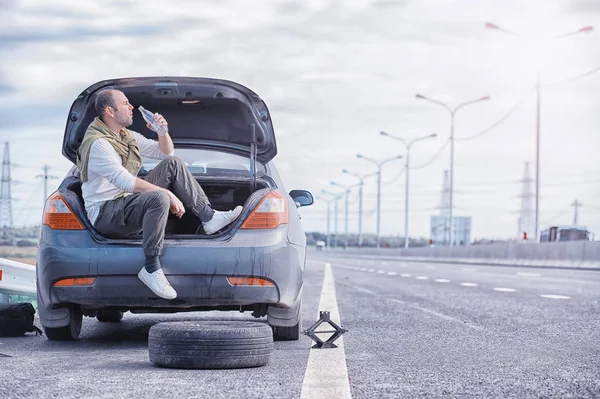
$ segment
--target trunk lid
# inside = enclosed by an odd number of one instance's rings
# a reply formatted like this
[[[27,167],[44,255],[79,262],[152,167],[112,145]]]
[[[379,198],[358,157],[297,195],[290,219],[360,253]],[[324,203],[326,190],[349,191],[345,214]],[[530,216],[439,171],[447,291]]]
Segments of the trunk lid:
[[[265,104],[256,93],[241,85],[230,81],[215,79],[183,77],[141,77],[107,80],[96,83],[82,92],[74,102],[70,110],[65,130],[62,153],[70,162],[76,163],[77,152],[87,128],[96,116],[94,104],[97,92],[107,88],[122,90],[135,108],[133,122],[129,129],[137,132],[149,138],[157,139],[157,134],[148,129],[137,107],[141,105],[152,112],[162,113],[169,125],[169,132],[176,145],[212,147],[233,152],[250,157],[252,150],[252,131],[255,130],[255,156],[258,161],[265,163],[273,159],[277,153],[275,137],[270,114]]]

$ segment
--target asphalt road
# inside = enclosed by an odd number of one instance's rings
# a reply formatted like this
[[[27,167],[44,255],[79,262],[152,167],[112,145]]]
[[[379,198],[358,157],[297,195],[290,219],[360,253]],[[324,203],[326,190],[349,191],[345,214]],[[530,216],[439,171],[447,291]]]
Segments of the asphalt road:
[[[341,321],[349,331],[344,337],[344,347],[347,371],[353,398],[442,397],[561,397],[600,397],[600,271],[584,271],[415,263],[367,258],[355,259],[311,251],[307,264],[303,314],[305,329],[316,320],[326,262],[332,267]],[[0,397],[111,397],[300,398],[312,343],[306,336],[295,342],[276,342],[272,360],[266,367],[237,370],[174,370],[155,367],[148,361],[147,342],[148,329],[155,323],[168,320],[236,319],[252,317],[232,311],[167,315],[127,315],[120,324],[108,324],[85,318],[81,340],[70,343],[50,342],[44,337],[0,338],[0,353],[11,357],[0,357]],[[335,370],[324,368],[311,372],[326,381]]]
[[[317,257],[331,263],[335,276],[338,300],[342,321],[353,331],[345,337],[345,344],[348,372],[354,397],[600,397],[600,272],[487,266],[470,266],[383,261],[375,259],[347,259],[321,254]]]

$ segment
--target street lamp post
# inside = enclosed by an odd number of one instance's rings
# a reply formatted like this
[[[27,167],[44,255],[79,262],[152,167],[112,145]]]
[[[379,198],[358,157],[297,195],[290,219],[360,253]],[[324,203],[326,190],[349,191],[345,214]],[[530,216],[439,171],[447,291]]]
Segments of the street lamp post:
[[[328,251],[330,247],[330,207],[332,200],[324,200],[327,204],[327,212],[326,231],[326,245]],[[330,194],[325,191],[323,189],[323,194]]]
[[[541,68],[538,63],[536,70],[536,99],[537,103],[536,108],[536,164],[535,195],[535,237],[536,241],[539,240],[539,218],[540,180],[540,148],[541,102]],[[544,39],[546,41],[554,39],[562,38],[580,33],[590,33],[594,30],[592,26],[587,26],[578,30],[570,32],[557,36]],[[523,36],[512,31],[504,29],[497,25],[488,22],[485,26],[489,29],[500,31],[508,34],[523,38]]]
[[[331,180],[331,185],[343,188],[345,193],[345,225],[344,232],[345,230],[344,244],[346,249],[348,245],[348,210],[349,200],[348,202],[349,197],[350,189],[353,186],[345,186],[336,182],[332,181]]]
[[[362,159],[374,163],[377,167],[377,211],[376,236],[377,234],[376,243],[376,247],[380,249],[380,214],[381,192],[381,170],[383,165],[392,161],[403,158],[401,155],[379,162],[373,159],[364,156],[360,154],[357,154],[357,158]]]
[[[338,201],[340,197],[340,195],[329,192],[323,189],[321,193],[333,196],[335,197],[333,199],[334,203],[334,239],[333,245],[336,249],[337,246],[338,238]],[[329,219],[329,214],[328,217]]]
[[[345,169],[341,172],[355,177],[359,180],[359,205],[358,236],[358,242],[359,248],[362,247],[363,242],[362,229],[362,225],[363,203],[363,193],[364,179],[376,175],[376,173],[361,176]]]
[[[339,197],[337,196],[336,195],[334,202],[334,214],[335,212],[334,221],[334,230],[335,232],[333,246],[335,248],[337,248],[339,230],[338,229],[338,201]]]
[[[413,144],[417,142],[437,137],[437,134],[434,133],[429,135],[416,138],[409,142],[407,142],[402,138],[397,136],[391,135],[383,131],[379,132],[382,136],[386,136],[399,141],[405,145],[406,151],[405,174],[406,172],[405,185],[405,208],[404,243],[404,247],[407,248],[409,247],[409,233],[408,229],[409,211],[409,177],[410,165],[409,161],[410,153],[410,149]]]
[[[453,212],[453,204],[454,160],[454,127],[455,115],[458,110],[464,106],[474,104],[483,101],[489,100],[490,96],[485,96],[477,99],[461,103],[454,108],[450,108],[447,104],[427,97],[420,94],[416,94],[416,98],[425,100],[443,106],[450,113],[451,117],[450,146],[450,150],[451,154],[450,159],[450,178],[449,213],[448,217],[450,226],[449,237],[449,245],[453,246],[454,239]]]

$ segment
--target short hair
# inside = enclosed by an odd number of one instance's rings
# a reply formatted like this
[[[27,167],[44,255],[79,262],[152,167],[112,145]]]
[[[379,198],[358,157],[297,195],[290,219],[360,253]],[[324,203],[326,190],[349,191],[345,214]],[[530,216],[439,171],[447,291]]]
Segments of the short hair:
[[[109,107],[116,109],[116,104],[113,95],[114,89],[105,89],[100,91],[97,96],[95,100],[95,107],[98,117],[102,118],[106,108]]]

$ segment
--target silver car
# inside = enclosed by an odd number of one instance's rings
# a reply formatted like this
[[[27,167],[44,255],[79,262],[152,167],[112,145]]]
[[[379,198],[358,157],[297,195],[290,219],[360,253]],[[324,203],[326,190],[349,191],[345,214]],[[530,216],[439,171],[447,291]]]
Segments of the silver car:
[[[251,311],[254,317],[266,317],[273,330],[275,340],[297,340],[300,334],[303,281],[306,253],[306,240],[297,208],[313,204],[313,196],[305,189],[286,192],[273,162],[277,150],[271,115],[259,96],[247,88],[233,82],[213,79],[176,77],[172,78],[139,78],[108,80],[97,83],[84,90],[73,103],[66,124],[62,154],[75,164],[78,148],[88,126],[96,115],[94,107],[95,96],[101,89],[112,88],[122,90],[133,105],[161,113],[168,121],[177,156],[183,160],[207,194],[214,209],[227,210],[243,204],[242,216],[223,231],[211,236],[195,234],[200,220],[188,212],[180,219],[170,215],[161,264],[166,275],[178,294],[175,300],[157,298],[138,278],[137,274],[144,261],[141,236],[124,239],[109,239],[95,230],[86,217],[78,169],[74,165],[55,193],[46,200],[37,259],[37,290],[40,321],[49,340],[75,340],[81,332],[83,316],[95,317],[100,321],[120,321],[125,311],[134,313],[215,310]],[[154,139],[154,133],[147,129],[142,117],[137,115],[131,129]],[[144,160],[140,178],[156,165],[156,161]]]

